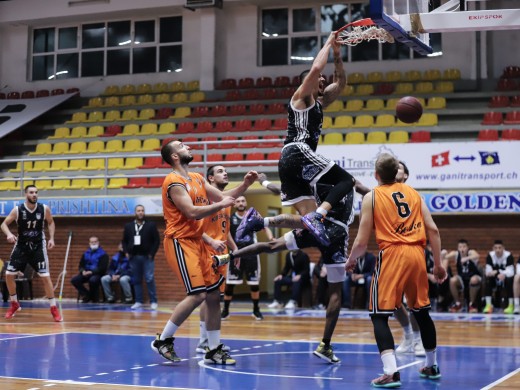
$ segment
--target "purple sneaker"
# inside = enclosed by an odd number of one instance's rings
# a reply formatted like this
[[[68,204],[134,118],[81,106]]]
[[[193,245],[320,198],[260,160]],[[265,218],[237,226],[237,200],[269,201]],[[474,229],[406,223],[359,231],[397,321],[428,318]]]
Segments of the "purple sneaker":
[[[317,212],[312,212],[307,214],[300,219],[306,228],[318,241],[321,245],[325,246],[329,246],[331,243],[322,220],[324,219],[323,215]]]
[[[236,231],[235,241],[239,242],[243,242],[251,240],[251,233],[259,231],[264,228],[264,219],[254,208],[250,208],[246,213],[243,218]]]

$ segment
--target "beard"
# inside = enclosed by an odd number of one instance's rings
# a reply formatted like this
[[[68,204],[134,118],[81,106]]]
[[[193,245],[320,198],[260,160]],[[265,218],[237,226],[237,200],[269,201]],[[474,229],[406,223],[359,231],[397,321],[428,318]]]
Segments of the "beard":
[[[36,204],[38,199],[37,198],[33,199],[31,198],[27,198],[27,201],[32,204]]]
[[[186,165],[190,163],[193,160],[193,156],[191,155],[183,155],[185,156],[181,156],[179,160],[182,165]]]

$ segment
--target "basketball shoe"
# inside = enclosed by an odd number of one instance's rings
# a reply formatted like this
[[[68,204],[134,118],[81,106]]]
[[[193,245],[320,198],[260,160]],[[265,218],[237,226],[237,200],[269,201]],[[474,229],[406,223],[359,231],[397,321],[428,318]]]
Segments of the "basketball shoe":
[[[371,382],[372,387],[383,388],[390,388],[401,387],[400,374],[399,372],[396,372],[392,374],[384,374],[381,376],[375,379]]]
[[[204,353],[204,354],[210,351],[208,341],[207,339],[197,345],[196,350],[197,353]],[[222,350],[228,352],[230,351],[230,347],[226,345],[222,344]]]
[[[22,309],[18,301],[11,301],[11,305],[7,312],[6,311],[5,317],[6,319],[10,319],[14,317],[16,312]]]
[[[316,356],[330,363],[339,363],[340,359],[335,356],[333,352],[333,349],[331,345],[326,346],[324,342],[320,342],[319,346],[317,348],[313,353]]]
[[[151,344],[151,348],[165,359],[174,362],[180,362],[181,360],[177,355],[174,350],[174,337],[169,337],[163,340],[160,339],[160,334],[158,333],[156,338]]]
[[[264,319],[263,315],[262,314],[259,309],[255,309],[254,311],[253,309],[252,317],[256,319],[255,320],[259,321]]]
[[[221,344],[216,348],[209,351],[205,354],[204,363],[210,364],[233,365],[237,363],[227,352],[223,350],[223,344]]]
[[[403,339],[399,345],[395,350],[395,352],[399,354],[404,353],[410,353],[414,351],[413,339],[413,335],[409,335],[407,338],[406,335],[403,335]]]
[[[55,322],[62,322],[63,320],[57,307],[58,306],[51,306],[50,309],[51,315],[52,315]]]
[[[259,231],[264,228],[264,220],[262,216],[254,208],[250,208],[246,213],[243,218],[236,231],[235,238],[235,242],[243,242],[247,241],[251,239],[251,233]]]
[[[424,367],[419,370],[420,377],[428,379],[436,380],[442,377],[438,365],[434,365],[430,367]]]
[[[485,308],[483,309],[483,313],[488,314],[492,314],[493,312],[493,305],[491,304],[486,304]]]
[[[331,243],[323,223],[324,218],[323,215],[317,212],[312,212],[307,214],[301,218],[302,223],[306,228],[318,241],[321,245],[325,246],[329,246]]]

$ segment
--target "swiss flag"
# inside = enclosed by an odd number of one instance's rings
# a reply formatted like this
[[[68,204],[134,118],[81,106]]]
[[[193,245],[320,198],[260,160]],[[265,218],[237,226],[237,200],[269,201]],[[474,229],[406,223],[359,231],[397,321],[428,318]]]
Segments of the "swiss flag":
[[[443,166],[448,165],[450,164],[449,159],[449,150],[440,154],[432,155],[432,158],[431,163],[432,167],[439,167]]]

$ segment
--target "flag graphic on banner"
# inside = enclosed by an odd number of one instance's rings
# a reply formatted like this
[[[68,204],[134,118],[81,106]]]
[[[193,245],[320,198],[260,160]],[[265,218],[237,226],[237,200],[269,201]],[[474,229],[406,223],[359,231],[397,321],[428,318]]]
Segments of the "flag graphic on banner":
[[[498,153],[499,152],[485,152],[479,151],[479,153],[481,157],[481,165],[489,165],[500,164]]]
[[[449,159],[449,151],[448,151],[438,154],[432,155],[431,164],[432,167],[440,167],[445,166],[450,164]]]

